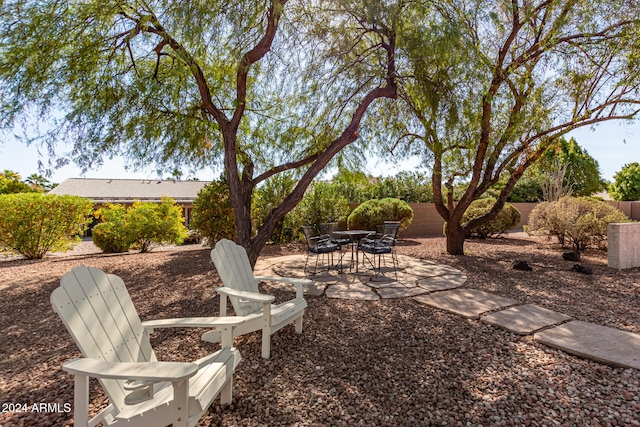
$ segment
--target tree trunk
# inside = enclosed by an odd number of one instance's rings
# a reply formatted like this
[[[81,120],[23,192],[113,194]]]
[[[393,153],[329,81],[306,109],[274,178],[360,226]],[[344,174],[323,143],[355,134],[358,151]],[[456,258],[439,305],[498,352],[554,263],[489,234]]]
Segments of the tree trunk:
[[[445,230],[446,234],[446,249],[448,254],[453,255],[464,255],[464,245],[466,234],[465,230],[459,225],[451,221],[447,222]]]

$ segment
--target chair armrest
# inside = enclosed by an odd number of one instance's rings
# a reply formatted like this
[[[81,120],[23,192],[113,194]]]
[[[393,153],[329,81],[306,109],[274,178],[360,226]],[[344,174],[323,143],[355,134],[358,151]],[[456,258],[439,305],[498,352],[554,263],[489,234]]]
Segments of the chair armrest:
[[[177,327],[204,327],[202,328],[221,326],[236,326],[244,322],[242,319],[236,316],[227,316],[223,317],[201,317],[185,318],[163,319],[151,320],[142,322],[142,326],[146,329]]]
[[[309,279],[291,278],[276,277],[260,276],[255,276],[255,279],[259,280],[279,282],[291,284],[296,287],[296,298],[299,299],[303,298],[303,285],[307,284],[308,285],[312,285],[313,281]]]
[[[141,362],[137,363],[129,362],[108,362],[90,358],[75,359],[63,364],[62,369],[67,372],[76,375],[82,375],[96,378],[134,380],[140,380],[157,382],[166,381],[177,382],[193,376],[198,370],[198,364],[187,362]]]
[[[309,239],[311,243],[313,246],[333,240],[332,239],[332,237],[328,234],[323,234],[325,235],[321,235],[310,237]]]
[[[262,303],[270,303],[276,300],[274,296],[251,292],[237,290],[223,286],[215,289],[218,294],[223,294],[236,297],[245,299],[250,301]]]

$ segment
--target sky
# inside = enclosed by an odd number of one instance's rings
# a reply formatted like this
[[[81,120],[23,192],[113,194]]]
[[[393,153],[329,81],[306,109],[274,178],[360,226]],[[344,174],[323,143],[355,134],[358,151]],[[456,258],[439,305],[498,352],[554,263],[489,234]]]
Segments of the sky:
[[[615,173],[621,170],[624,165],[633,162],[640,162],[640,123],[626,124],[619,122],[608,122],[600,124],[594,128],[583,128],[572,132],[567,136],[575,138],[579,145],[598,161],[603,178],[612,182]],[[23,179],[34,173],[38,173],[38,162],[47,163],[48,156],[39,156],[37,147],[33,146],[28,147],[23,143],[18,141],[11,135],[0,135],[0,172],[6,169],[19,173]],[[80,168],[72,164],[67,165],[53,171],[53,175],[47,179],[54,183],[60,183],[66,179],[82,177],[91,178],[103,178],[158,179],[155,169],[151,168],[143,170],[126,170],[124,158],[116,158],[112,160],[105,160],[104,165],[98,169],[88,171],[83,175]],[[370,163],[375,171],[385,171],[383,175],[392,175],[403,169],[416,169],[417,162],[402,162],[402,164],[384,164],[373,158]],[[220,171],[210,170],[198,171],[194,176],[201,180],[209,181],[219,177]],[[192,176],[183,176],[184,180]]]

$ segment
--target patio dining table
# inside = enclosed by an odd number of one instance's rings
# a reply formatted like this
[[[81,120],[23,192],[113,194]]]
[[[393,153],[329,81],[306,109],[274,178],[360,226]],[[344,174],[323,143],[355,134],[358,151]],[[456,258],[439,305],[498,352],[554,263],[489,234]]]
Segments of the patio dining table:
[[[350,266],[350,270],[352,269],[354,264],[355,264],[356,273],[358,272],[359,252],[358,248],[358,244],[361,239],[371,234],[375,234],[375,231],[359,230],[344,230],[342,231],[335,231],[332,233],[332,237],[336,237],[349,238],[350,240],[351,253]],[[354,263],[354,254],[355,256],[355,263]]]

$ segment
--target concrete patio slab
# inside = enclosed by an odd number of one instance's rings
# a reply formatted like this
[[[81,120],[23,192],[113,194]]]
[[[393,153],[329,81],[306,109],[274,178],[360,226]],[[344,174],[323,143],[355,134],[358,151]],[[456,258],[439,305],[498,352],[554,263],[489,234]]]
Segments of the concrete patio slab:
[[[422,278],[417,281],[417,285],[425,290],[430,292],[434,292],[453,289],[458,288],[464,284],[467,280],[467,276],[464,274],[457,274],[453,275],[446,275]]]
[[[482,322],[503,328],[513,333],[520,335],[528,335],[543,328],[573,319],[570,316],[541,307],[527,304],[509,308],[480,317]]]
[[[418,287],[385,287],[377,290],[378,295],[383,299],[411,297],[423,294],[427,292],[426,290]]]
[[[375,293],[370,287],[363,284],[356,284],[347,285],[341,284],[331,285],[327,288],[325,293],[328,298],[350,299],[355,300],[379,300],[380,296]]]
[[[415,300],[433,307],[441,309],[455,313],[471,319],[478,319],[480,314],[517,304],[518,302],[512,299],[503,297],[483,291],[471,289],[457,289],[455,290],[439,292],[434,294],[415,296]]]
[[[534,340],[541,343],[564,351],[568,353],[614,366],[628,368],[640,369],[640,335],[581,321],[572,321],[565,324],[534,334]]]

